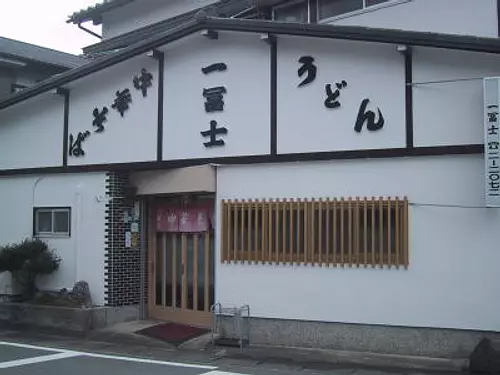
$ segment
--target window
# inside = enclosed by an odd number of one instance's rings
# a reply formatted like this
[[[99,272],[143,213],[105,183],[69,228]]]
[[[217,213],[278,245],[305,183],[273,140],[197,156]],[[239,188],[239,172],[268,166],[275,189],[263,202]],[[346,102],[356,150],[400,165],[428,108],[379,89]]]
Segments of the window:
[[[273,19],[278,21],[306,23],[315,21],[317,15],[318,19],[325,19],[360,10],[391,1],[392,0],[306,0],[298,0],[291,2],[277,6],[273,10]]]
[[[288,22],[309,23],[309,14],[308,1],[300,1],[289,4],[277,7],[273,9],[273,19],[279,21]]]
[[[318,18],[323,19],[336,16],[354,11],[363,9],[371,6],[381,4],[390,0],[318,0]]]
[[[71,208],[67,207],[47,208],[39,207],[34,209],[34,236],[54,236],[59,237],[70,236],[71,216]]]
[[[15,84],[11,84],[11,93],[15,93],[21,91],[26,88],[28,87],[25,85],[14,83]]]
[[[337,198],[324,200],[222,201],[222,261],[252,261],[262,263],[278,262],[285,263],[324,264],[339,266],[358,266],[369,267],[385,266],[408,267],[408,199],[373,198],[352,199]]]
[[[389,1],[390,0],[365,0],[365,7],[367,7],[375,5]]]

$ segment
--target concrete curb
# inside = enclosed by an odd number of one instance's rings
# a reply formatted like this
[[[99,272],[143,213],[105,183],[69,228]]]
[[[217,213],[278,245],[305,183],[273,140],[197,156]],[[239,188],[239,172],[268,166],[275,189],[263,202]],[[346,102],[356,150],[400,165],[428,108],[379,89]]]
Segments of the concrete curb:
[[[436,358],[413,356],[345,351],[322,349],[315,349],[291,347],[279,347],[260,345],[252,345],[250,348],[241,350],[233,348],[224,348],[225,352],[223,356],[232,358],[258,360],[269,362],[283,362],[284,360],[299,363],[314,364],[329,364],[338,366],[345,365],[352,365],[361,367],[411,369],[434,371],[459,372],[467,370],[469,364],[467,359],[458,359]]]

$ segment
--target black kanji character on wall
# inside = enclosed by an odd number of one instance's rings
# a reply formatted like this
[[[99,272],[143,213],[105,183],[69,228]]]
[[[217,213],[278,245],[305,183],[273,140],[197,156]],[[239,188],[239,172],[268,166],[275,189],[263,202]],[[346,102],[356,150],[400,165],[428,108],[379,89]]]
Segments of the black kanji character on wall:
[[[488,183],[489,189],[490,187],[490,191],[489,195],[496,196],[500,195],[497,193],[491,193],[491,191],[496,191],[500,190],[500,181],[499,183],[500,177],[500,173],[496,172],[490,172],[488,175],[488,179],[490,180]]]
[[[376,131],[382,129],[384,125],[385,121],[382,112],[378,107],[378,120],[379,121],[375,122],[375,113],[372,111],[366,111],[366,108],[370,100],[368,99],[364,99],[361,104],[358,113],[354,129],[357,133],[361,132],[363,126],[366,121],[367,125],[367,129],[370,131]]]
[[[103,123],[107,121],[108,108],[104,106],[101,112],[97,107],[93,111],[94,120],[93,121],[93,126],[96,127],[95,132],[99,133],[103,131],[104,131],[104,127]]]
[[[337,108],[341,106],[339,99],[340,94],[340,90],[346,87],[347,87],[347,83],[344,79],[340,83],[336,83],[336,87],[335,91],[332,91],[331,84],[326,84],[325,87],[326,94],[327,96],[324,102],[325,107],[330,108]]]
[[[488,135],[497,135],[498,133],[499,128],[497,123],[498,121],[498,116],[499,114],[498,109],[498,105],[489,105],[487,114],[489,124],[488,131]]]
[[[500,142],[495,141],[492,141],[488,142],[488,150],[492,151],[493,150],[500,150]]]
[[[216,71],[222,72],[227,70],[227,65],[224,63],[215,63],[205,67],[204,67],[201,69],[202,71],[205,75]]]
[[[124,90],[122,91],[116,91],[116,97],[114,101],[114,104],[111,105],[112,108],[117,110],[123,118],[124,112],[129,109],[129,103],[133,102],[132,101],[132,99],[129,88]]]
[[[82,147],[82,142],[92,134],[88,131],[84,131],[86,132],[79,132],[75,140],[73,134],[69,134],[69,155],[71,156],[78,157],[86,155]]]
[[[140,76],[134,76],[133,81],[134,87],[139,90],[139,88],[142,92],[143,97],[147,97],[147,89],[152,86],[153,75],[146,70],[146,69],[142,68]]]
[[[303,76],[306,72],[307,74],[306,78],[297,86],[299,87],[303,86],[312,82],[315,80],[317,73],[317,68],[315,64],[314,63],[314,58],[310,56],[303,56],[299,58],[299,62],[303,65],[298,69],[298,74],[299,78]]]
[[[222,86],[216,87],[207,89],[203,89],[203,95],[206,99],[205,106],[205,111],[208,112],[223,111],[224,105],[223,96],[226,92],[226,88]]]
[[[488,105],[488,110],[487,114],[488,118],[488,122],[497,122],[499,113],[498,110],[498,105]]]
[[[217,135],[224,135],[228,133],[228,129],[225,127],[220,127],[219,129],[217,121],[213,120],[211,121],[210,122],[210,129],[205,131],[200,132],[203,137],[210,137],[210,141],[202,143],[205,147],[222,146],[225,144],[224,140],[222,139],[217,139]]]
[[[498,135],[499,127],[494,123],[493,123],[488,126],[488,135]]]

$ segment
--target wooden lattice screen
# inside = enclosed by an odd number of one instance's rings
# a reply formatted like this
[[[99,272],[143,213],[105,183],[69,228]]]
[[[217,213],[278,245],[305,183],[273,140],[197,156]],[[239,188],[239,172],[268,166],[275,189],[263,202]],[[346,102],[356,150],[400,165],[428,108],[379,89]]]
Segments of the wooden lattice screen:
[[[358,267],[408,267],[409,262],[408,247],[408,198],[371,198],[292,200],[222,200],[221,261],[226,262],[246,261],[262,263],[296,263]]]

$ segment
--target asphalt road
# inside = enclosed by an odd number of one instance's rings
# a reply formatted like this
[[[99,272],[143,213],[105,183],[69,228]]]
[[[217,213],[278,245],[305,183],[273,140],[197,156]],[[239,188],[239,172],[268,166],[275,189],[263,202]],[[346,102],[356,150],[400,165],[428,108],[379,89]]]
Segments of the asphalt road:
[[[190,363],[181,363],[139,358],[118,356],[59,349],[54,349],[7,342],[0,342],[0,374],[17,375],[67,374],[76,375],[109,375],[113,374],[128,375],[155,375],[159,374],[180,375],[230,375],[235,374],[217,371],[216,367],[207,365]]]
[[[391,369],[374,369],[324,366],[320,364],[304,366],[286,361],[282,363],[273,363],[225,358],[216,359],[203,353],[178,351],[166,348],[155,348],[148,345],[137,346],[115,343],[94,342],[80,339],[72,339],[32,334],[20,334],[0,330],[0,375],[167,375],[438,375],[434,373],[408,369],[404,371]],[[464,375],[457,373],[452,373],[448,375]]]

